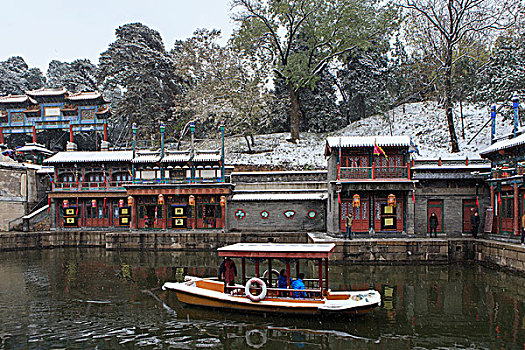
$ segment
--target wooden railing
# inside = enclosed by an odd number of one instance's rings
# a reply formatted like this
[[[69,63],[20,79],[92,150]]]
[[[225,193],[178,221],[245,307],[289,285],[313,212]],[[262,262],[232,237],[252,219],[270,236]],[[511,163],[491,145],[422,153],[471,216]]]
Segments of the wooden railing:
[[[410,179],[410,167],[408,163],[404,166],[390,166],[384,167],[376,166],[374,162],[371,167],[340,167],[338,177],[340,179],[376,179],[399,178],[405,178]]]

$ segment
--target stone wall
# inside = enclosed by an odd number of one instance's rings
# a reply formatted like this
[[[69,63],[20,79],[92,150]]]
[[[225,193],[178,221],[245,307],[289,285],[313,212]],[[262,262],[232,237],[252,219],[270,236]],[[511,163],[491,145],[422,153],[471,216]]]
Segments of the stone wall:
[[[443,200],[444,233],[448,236],[461,236],[463,229],[463,200],[476,200],[476,191],[475,187],[450,188],[446,187],[425,187],[416,189],[416,197],[414,221],[415,229],[415,234],[424,236],[427,235],[428,227],[427,221],[428,217],[427,207],[429,200]],[[480,234],[484,226],[485,212],[486,207],[490,206],[490,193],[483,188],[480,188],[478,193],[479,197],[480,207],[479,211],[481,221]]]
[[[4,197],[0,197],[0,231],[7,231],[14,226],[22,224],[22,218],[26,213],[26,201],[14,199],[10,200]],[[11,228],[10,226],[11,221]]]
[[[479,240],[475,246],[475,250],[474,257],[476,261],[483,263],[500,267],[517,272],[525,273],[525,247],[520,245],[487,240]]]
[[[228,203],[227,210],[227,231],[233,232],[240,231],[263,232],[289,232],[324,231],[326,218],[325,216],[326,208],[326,201],[279,201],[232,201]],[[284,212],[293,210],[296,214],[290,218],[285,217]],[[268,212],[267,218],[263,218],[260,214],[264,211]],[[315,217],[312,218],[307,215],[315,212]]]

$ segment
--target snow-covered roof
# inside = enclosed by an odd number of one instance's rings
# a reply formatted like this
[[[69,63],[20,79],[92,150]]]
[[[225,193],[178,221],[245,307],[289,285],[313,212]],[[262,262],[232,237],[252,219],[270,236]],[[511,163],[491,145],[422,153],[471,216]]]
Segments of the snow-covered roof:
[[[60,152],[51,157],[43,162],[47,164],[83,162],[128,162],[132,160],[133,151],[67,151],[65,152]]]
[[[511,139],[504,140],[497,142],[485,149],[480,152],[481,155],[487,154],[504,149],[510,148],[518,146],[525,144],[525,134],[521,134],[521,135]]]
[[[135,158],[133,159],[133,163],[156,163],[160,161],[160,153],[155,152],[152,152],[148,153],[141,153],[137,154]]]
[[[335,250],[335,244],[331,243],[327,244],[287,244],[265,243],[238,243],[217,249],[219,256],[248,256],[252,254],[256,256],[260,256],[265,255],[269,257],[290,257],[303,258],[312,257],[312,255],[321,254],[327,257]]]
[[[230,201],[287,201],[296,200],[300,201],[313,200],[326,200],[328,196],[326,192],[314,192],[292,193],[280,193],[276,192],[266,193],[261,193],[259,190],[258,192],[246,193],[236,193],[231,197]]]
[[[37,102],[33,99],[30,97],[26,95],[8,95],[6,96],[0,96],[0,103],[23,103],[27,101],[31,103],[36,104]]]
[[[206,152],[199,151],[195,156],[194,159],[195,162],[220,161],[221,159],[221,155],[214,151]]]
[[[178,153],[169,153],[166,155],[164,157],[161,162],[187,162],[190,160],[190,156],[188,152],[180,152]]]
[[[328,146],[332,148],[338,148],[339,146],[347,148],[358,147],[372,147],[375,145],[382,147],[410,147],[410,136],[347,136],[345,137],[328,137],[327,140]]]
[[[94,91],[90,92],[86,92],[72,93],[66,98],[69,100],[75,101],[76,100],[80,100],[97,99],[101,97],[102,96],[100,92]]]
[[[471,171],[475,169],[490,169],[491,167],[491,163],[481,164],[477,163],[479,164],[471,164],[467,165],[453,164],[451,165],[447,164],[439,166],[440,165],[429,165],[431,164],[425,165],[417,165],[411,168],[413,170],[433,170],[435,171],[440,170],[444,171],[455,170],[467,170]]]
[[[17,148],[16,147],[15,151],[20,152],[39,152],[44,153],[50,155],[54,153],[48,149],[43,145],[36,143],[29,143],[25,145]]]
[[[33,97],[42,96],[59,96],[64,94],[68,91],[63,87],[61,88],[42,88],[34,90],[26,91],[24,92],[28,95]]]
[[[37,174],[50,174],[54,173],[54,167],[52,166],[42,166],[38,171],[37,169]]]

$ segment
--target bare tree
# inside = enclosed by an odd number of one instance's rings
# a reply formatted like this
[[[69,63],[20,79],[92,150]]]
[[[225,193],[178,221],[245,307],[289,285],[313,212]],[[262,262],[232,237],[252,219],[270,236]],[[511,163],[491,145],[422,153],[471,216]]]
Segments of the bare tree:
[[[420,53],[435,62],[437,75],[442,78],[442,90],[451,143],[451,152],[459,152],[459,147],[453,119],[453,69],[455,62],[471,52],[476,43],[490,39],[495,33],[510,28],[516,21],[518,10],[519,0],[402,0],[402,6],[410,11],[407,31],[411,41],[415,43]]]

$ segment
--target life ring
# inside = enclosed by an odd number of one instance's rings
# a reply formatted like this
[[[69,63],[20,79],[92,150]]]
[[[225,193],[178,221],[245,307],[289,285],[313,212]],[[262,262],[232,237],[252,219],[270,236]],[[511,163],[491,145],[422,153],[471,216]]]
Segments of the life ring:
[[[267,292],[267,288],[265,282],[260,279],[256,277],[254,277],[249,280],[246,284],[245,289],[245,293],[248,299],[249,299],[254,302],[258,302],[262,300],[266,297]],[[260,285],[262,290],[260,294],[254,296],[251,292],[250,290],[252,286],[253,283],[256,283]]]
[[[277,280],[278,279],[280,275],[278,271],[274,269],[271,270],[272,276],[276,277],[277,278],[273,280]],[[267,279],[268,278],[269,270],[265,270],[262,277],[263,279]]]
[[[245,337],[247,345],[251,347],[256,349],[260,348],[264,345],[266,344],[267,340],[266,329],[264,332],[258,329],[252,329],[246,333]],[[252,343],[252,336],[256,336],[261,339],[261,342],[257,344]]]

